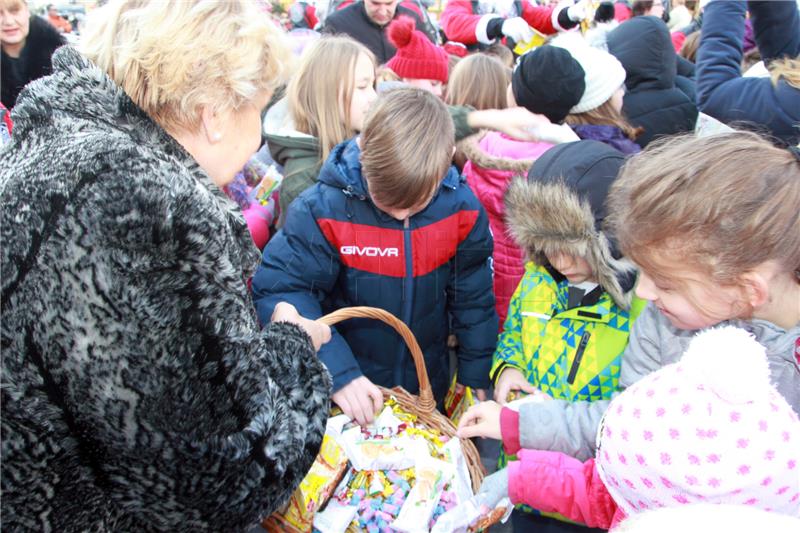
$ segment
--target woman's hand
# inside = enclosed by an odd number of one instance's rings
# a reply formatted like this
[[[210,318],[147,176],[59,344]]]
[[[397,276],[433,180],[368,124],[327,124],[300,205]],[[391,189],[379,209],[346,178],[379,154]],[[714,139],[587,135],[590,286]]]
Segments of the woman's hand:
[[[459,423],[457,434],[460,438],[487,437],[497,440],[501,440],[500,415],[502,408],[499,404],[493,401],[486,401],[471,407],[467,411],[462,417]]]
[[[353,380],[332,395],[332,399],[342,410],[345,414],[362,426],[370,424],[383,405],[383,395],[379,388],[372,383],[368,378],[362,376]]]
[[[540,391],[529,383],[520,370],[508,366],[500,375],[495,388],[494,399],[500,404],[506,404],[508,395],[512,391],[521,391],[530,394],[535,394]]]
[[[329,341],[331,337],[331,331],[329,326],[320,322],[308,319],[301,316],[293,305],[285,302],[280,302],[276,306],[271,317],[271,322],[287,322],[297,325],[307,333],[311,339],[314,346],[315,350],[319,350],[321,346]]]

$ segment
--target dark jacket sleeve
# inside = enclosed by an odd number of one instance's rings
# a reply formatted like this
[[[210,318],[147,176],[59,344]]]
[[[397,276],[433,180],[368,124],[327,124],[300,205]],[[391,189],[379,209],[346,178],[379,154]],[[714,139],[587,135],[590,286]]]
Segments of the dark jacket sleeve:
[[[730,82],[737,82],[741,79],[742,41],[744,35],[745,3],[741,0],[721,1],[717,0],[707,5],[701,38],[697,54],[697,103],[700,110],[719,119],[717,112],[724,113],[730,98],[735,98],[736,87]]]
[[[449,309],[453,319],[454,330],[459,342],[458,357],[458,381],[465,386],[486,389],[490,386],[489,374],[497,338],[498,323],[492,286],[491,256],[493,249],[493,240],[489,229],[487,216],[483,208],[479,206],[479,214],[473,227],[467,237],[459,246],[456,253],[455,264],[447,290]]]
[[[289,209],[285,225],[265,247],[262,262],[252,280],[252,289],[259,319],[262,324],[268,323],[275,306],[282,300],[294,305],[302,316],[313,320],[322,316],[321,303],[334,289],[340,268],[339,258],[320,230],[306,196],[300,196]],[[331,373],[334,392],[363,374],[346,340],[332,328],[332,339],[319,350],[319,357]]]
[[[767,64],[774,59],[785,57],[797,57],[800,53],[800,16],[796,2],[790,1],[779,1],[749,0],[748,6],[753,22],[754,36],[763,61]]]
[[[694,80],[696,68],[695,64],[685,58],[681,56],[676,54],[676,72],[678,76],[680,76]]]
[[[758,124],[784,143],[796,144],[800,137],[798,109],[800,109],[800,91],[781,80],[775,86],[769,78],[743,78],[740,73],[740,64],[742,57],[742,39],[744,31],[745,9],[744,0],[728,1],[715,0],[708,4],[705,10],[703,29],[697,56],[697,68],[696,81],[698,109],[703,112],[725,123],[746,122]],[[782,2],[768,2],[770,8]]]

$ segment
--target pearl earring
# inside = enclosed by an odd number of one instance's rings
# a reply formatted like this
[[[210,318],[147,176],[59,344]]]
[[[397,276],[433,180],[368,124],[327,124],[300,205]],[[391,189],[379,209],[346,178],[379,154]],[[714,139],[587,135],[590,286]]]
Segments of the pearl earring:
[[[211,136],[213,140],[218,142],[219,141],[222,139],[222,135],[219,133],[215,133]]]

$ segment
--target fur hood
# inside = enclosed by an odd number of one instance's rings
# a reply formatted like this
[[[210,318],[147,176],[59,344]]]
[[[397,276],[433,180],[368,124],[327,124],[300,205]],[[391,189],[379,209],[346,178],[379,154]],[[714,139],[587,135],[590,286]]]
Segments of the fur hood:
[[[601,227],[606,214],[605,198],[624,161],[624,155],[602,143],[591,141],[580,141],[557,146],[549,150],[533,165],[527,179],[519,178],[513,181],[505,198],[507,223],[510,234],[534,263],[547,265],[546,253],[562,252],[585,258],[597,276],[598,282],[621,308],[628,309],[630,305],[630,293],[634,280],[632,264],[620,257],[613,240]]]
[[[488,132],[482,130],[478,133],[465,138],[457,143],[457,148],[463,152],[467,159],[471,161],[476,165],[482,168],[487,169],[509,171],[522,175],[526,174],[535,160],[533,159],[516,159],[494,156],[486,152],[480,147],[480,143]]]
[[[2,418],[2,525],[10,531],[244,531],[285,502],[309,468],[318,452],[328,412],[331,379],[302,330],[285,322],[259,327],[246,283],[259,259],[238,206],[228,199],[184,149],[130,100],[112,80],[69,46],[53,55],[54,74],[29,84],[16,102],[14,136],[0,151],[0,254],[2,270]]]

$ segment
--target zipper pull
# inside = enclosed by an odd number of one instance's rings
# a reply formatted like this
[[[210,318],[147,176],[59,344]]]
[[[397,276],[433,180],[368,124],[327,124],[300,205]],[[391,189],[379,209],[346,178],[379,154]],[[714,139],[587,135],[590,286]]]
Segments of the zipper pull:
[[[590,331],[584,331],[576,351],[567,379],[567,383],[571,386],[574,382],[585,350],[591,335]]]

